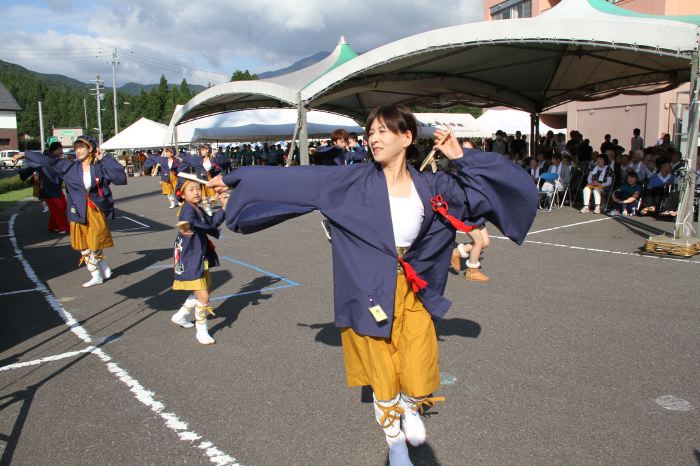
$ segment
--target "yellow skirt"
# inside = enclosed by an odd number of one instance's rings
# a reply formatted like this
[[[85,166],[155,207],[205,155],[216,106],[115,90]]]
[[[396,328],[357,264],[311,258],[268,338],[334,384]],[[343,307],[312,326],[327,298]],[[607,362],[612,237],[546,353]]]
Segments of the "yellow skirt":
[[[169,181],[165,182],[161,180],[162,192],[163,195],[168,195],[175,194],[178,178],[175,172],[170,171]]]
[[[114,246],[110,230],[107,224],[105,215],[100,209],[88,202],[86,210],[86,224],[70,221],[70,227],[71,245],[73,249],[80,251],[88,249],[96,251]]]
[[[172,290],[185,290],[189,291],[208,290],[211,285],[211,277],[207,259],[204,262],[204,275],[197,279],[184,281],[182,280],[174,280]]]
[[[348,386],[361,386],[370,385],[378,400],[391,400],[400,392],[415,397],[427,396],[438,390],[440,382],[437,339],[434,323],[430,315],[408,285],[405,276],[402,274],[397,276],[394,315],[390,339],[359,335],[351,328],[342,328],[341,336],[347,382]]]

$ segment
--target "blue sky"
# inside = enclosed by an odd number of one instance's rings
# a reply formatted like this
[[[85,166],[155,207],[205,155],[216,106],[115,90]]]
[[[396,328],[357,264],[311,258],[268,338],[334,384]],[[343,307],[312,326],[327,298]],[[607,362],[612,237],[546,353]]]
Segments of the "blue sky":
[[[191,83],[203,84],[225,81],[235,69],[248,69],[255,73],[281,68],[316,52],[331,51],[342,34],[356,51],[364,51],[419,32],[480,20],[482,15],[482,0],[444,0],[439,3],[440,14],[436,13],[436,3],[426,0],[164,0],[0,0],[0,59],[21,65],[38,72],[63,74],[86,82],[99,73],[111,79],[111,52],[117,47],[120,65],[117,74],[118,85],[131,81],[146,83],[156,82],[163,73],[170,82],[178,82],[184,77]]]

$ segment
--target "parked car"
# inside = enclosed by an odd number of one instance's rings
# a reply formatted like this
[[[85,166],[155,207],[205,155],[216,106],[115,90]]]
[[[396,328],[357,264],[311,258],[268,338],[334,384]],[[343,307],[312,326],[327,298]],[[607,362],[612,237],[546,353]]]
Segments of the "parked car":
[[[0,168],[6,169],[15,168],[19,168],[23,167],[25,162],[24,160],[20,160],[16,163],[13,163],[12,158],[16,154],[20,152],[17,150],[4,150],[0,152]]]

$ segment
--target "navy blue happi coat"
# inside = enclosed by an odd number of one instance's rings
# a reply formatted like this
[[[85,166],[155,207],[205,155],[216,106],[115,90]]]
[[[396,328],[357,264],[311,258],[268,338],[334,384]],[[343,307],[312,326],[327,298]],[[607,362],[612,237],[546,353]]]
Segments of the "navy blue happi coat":
[[[251,233],[317,209],[330,220],[332,227],[335,323],[339,327],[351,327],[359,334],[385,338],[390,337],[393,318],[397,262],[387,184],[382,169],[375,163],[344,166],[308,166],[283,169],[264,167],[243,167],[223,177],[224,182],[234,188],[226,209],[226,225],[235,232]],[[521,244],[534,221],[538,199],[537,190],[527,172],[500,155],[465,148],[463,157],[452,162],[457,166],[457,174],[420,172],[409,166],[410,175],[424,207],[425,216],[419,234],[403,258],[427,284],[416,294],[435,320],[442,318],[452,303],[443,297],[455,235],[455,228],[440,215],[433,213],[430,200],[439,193],[449,206],[449,215],[477,224],[484,219],[492,223],[517,244]],[[379,325],[369,312],[370,300],[380,305],[390,318]]]
[[[52,157],[47,157],[37,152],[25,152],[25,159],[30,167],[43,167],[57,177],[62,177],[67,193],[67,217],[69,221],[85,224],[88,198],[109,218],[114,218],[114,202],[109,185],[112,183],[118,185],[127,185],[127,179],[124,167],[114,158],[106,156],[90,165],[90,174],[91,186],[87,190],[84,184],[82,162]]]

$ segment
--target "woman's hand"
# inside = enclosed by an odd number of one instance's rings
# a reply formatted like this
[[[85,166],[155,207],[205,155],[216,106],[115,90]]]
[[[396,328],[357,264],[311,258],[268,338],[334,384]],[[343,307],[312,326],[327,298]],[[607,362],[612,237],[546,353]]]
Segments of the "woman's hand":
[[[104,157],[104,152],[101,148],[97,148],[95,152],[95,156],[98,161],[103,159],[102,158]]]
[[[228,189],[228,186],[223,182],[222,175],[217,175],[217,176],[208,181],[206,185],[209,188],[214,189],[217,194],[222,193]]]
[[[20,152],[16,154],[15,154],[12,159],[13,164],[16,164],[16,162],[24,158],[25,156],[24,152]]]
[[[439,129],[437,129],[434,134],[436,142],[434,149],[438,150],[444,154],[448,159],[453,160],[460,159],[463,155],[462,147],[459,142],[451,130],[446,131]]]

